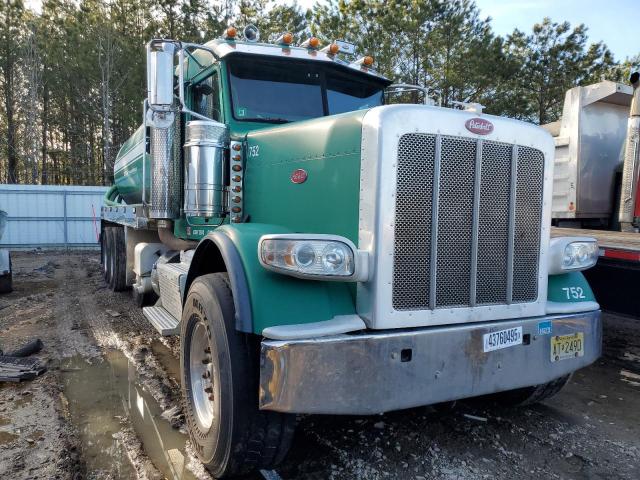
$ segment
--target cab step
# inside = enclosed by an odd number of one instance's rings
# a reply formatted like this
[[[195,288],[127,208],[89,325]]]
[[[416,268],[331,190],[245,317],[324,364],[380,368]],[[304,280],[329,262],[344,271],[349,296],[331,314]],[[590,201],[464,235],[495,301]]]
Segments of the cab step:
[[[179,321],[164,308],[160,306],[143,307],[143,314],[160,334],[164,336],[179,335]]]

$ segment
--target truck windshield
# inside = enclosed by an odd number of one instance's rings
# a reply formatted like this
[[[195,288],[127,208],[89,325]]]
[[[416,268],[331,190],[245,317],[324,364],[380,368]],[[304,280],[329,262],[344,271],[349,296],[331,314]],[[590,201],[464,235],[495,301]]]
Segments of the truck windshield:
[[[374,107],[382,104],[383,100],[384,81],[365,77],[361,74],[337,71],[333,67],[329,68],[309,62],[275,61],[267,61],[244,58],[240,60],[230,61],[229,68],[233,114],[236,120],[276,123],[285,123]]]

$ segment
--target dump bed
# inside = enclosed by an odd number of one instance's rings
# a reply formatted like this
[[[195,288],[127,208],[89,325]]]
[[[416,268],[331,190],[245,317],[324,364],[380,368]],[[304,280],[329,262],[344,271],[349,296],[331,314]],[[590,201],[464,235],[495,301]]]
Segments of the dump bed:
[[[552,211],[552,218],[565,220],[582,219],[607,220],[614,214],[615,207],[614,196],[616,174],[620,171],[623,160],[622,154],[627,131],[627,123],[633,90],[630,86],[610,81],[605,81],[592,85],[573,88],[566,93],[561,121],[541,126],[554,136],[556,149],[555,154]]]

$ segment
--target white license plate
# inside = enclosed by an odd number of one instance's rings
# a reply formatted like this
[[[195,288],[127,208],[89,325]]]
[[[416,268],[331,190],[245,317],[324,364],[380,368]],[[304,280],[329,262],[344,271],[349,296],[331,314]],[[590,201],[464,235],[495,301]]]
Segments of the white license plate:
[[[522,326],[489,333],[483,335],[483,348],[484,352],[488,352],[509,347],[512,346],[522,344],[522,340],[523,336],[522,331]]]

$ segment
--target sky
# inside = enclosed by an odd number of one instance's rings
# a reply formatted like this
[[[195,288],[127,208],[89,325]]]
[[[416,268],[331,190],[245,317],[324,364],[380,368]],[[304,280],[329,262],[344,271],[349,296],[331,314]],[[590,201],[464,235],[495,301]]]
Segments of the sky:
[[[539,22],[546,16],[557,22],[568,20],[572,25],[583,23],[588,27],[588,35],[591,42],[603,41],[610,49],[618,61],[640,53],[640,41],[637,36],[640,29],[640,0],[475,0],[483,17],[491,16],[493,29],[497,34],[504,35],[511,33],[515,27],[529,33],[533,24]],[[310,8],[317,0],[297,0],[303,8]],[[42,0],[25,0],[28,5],[38,10]],[[283,0],[291,4],[293,0]]]
[[[584,23],[588,28],[589,42],[602,41],[609,47],[618,61],[640,53],[640,40],[637,35],[640,30],[640,0],[475,0],[483,18],[488,16],[492,17],[492,25],[495,32],[503,36],[512,32],[516,28],[529,33],[534,23],[538,23],[547,15],[555,22],[568,21],[573,25]],[[299,4],[306,8],[311,7],[316,0],[298,0]]]

